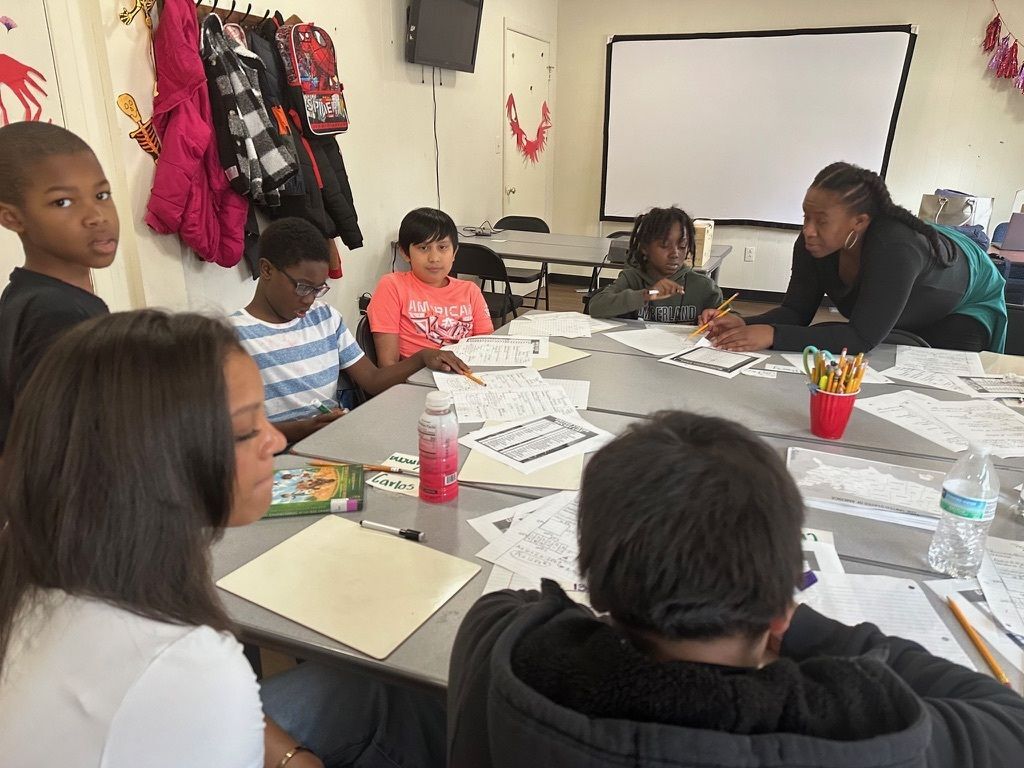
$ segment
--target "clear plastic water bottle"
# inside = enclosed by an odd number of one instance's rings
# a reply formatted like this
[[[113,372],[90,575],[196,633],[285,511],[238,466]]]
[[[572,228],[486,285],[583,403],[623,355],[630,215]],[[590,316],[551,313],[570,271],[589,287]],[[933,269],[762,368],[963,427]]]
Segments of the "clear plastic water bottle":
[[[1000,487],[998,475],[990,457],[990,448],[971,444],[967,453],[954,464],[943,482],[940,519],[928,551],[928,562],[931,568],[956,578],[976,577],[984,553],[986,536],[995,514]]]
[[[458,494],[458,435],[459,429],[450,393],[432,391],[427,394],[425,409],[418,422],[420,473],[420,484],[419,497],[426,502],[441,503],[455,499]]]

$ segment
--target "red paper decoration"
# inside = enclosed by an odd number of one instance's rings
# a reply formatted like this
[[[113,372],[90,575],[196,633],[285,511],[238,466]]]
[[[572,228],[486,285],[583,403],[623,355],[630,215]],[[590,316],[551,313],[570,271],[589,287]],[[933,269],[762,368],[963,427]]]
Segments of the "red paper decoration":
[[[1001,15],[993,0],[993,5],[997,13],[986,28],[985,37],[981,47],[985,53],[993,52],[986,67],[996,78],[1011,79],[1013,87],[1024,93],[1024,66],[1018,60],[1018,44],[1016,36],[1007,29],[1003,30]]]

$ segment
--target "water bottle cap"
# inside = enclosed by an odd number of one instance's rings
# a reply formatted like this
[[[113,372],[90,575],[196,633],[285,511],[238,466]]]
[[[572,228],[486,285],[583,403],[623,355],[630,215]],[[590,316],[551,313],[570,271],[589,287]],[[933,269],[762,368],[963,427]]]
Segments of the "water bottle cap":
[[[991,447],[982,443],[969,442],[969,453],[977,455],[988,456],[991,452]]]
[[[432,391],[427,394],[426,401],[426,407],[430,409],[441,410],[451,407],[453,401],[450,393],[439,391]]]

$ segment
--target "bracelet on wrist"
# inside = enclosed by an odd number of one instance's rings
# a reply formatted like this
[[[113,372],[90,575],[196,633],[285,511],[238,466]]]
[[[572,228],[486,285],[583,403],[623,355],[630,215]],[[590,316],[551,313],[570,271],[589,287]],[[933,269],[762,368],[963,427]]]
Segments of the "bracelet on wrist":
[[[295,755],[300,752],[308,752],[312,753],[312,750],[302,745],[297,745],[283,755],[282,760],[278,763],[277,768],[284,768]]]

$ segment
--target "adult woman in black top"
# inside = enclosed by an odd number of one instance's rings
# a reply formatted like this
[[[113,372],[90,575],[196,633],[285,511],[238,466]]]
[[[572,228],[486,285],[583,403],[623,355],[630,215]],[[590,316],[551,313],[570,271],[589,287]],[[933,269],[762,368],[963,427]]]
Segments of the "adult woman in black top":
[[[740,351],[764,349],[801,350],[806,344],[837,351],[845,347],[851,353],[867,351],[883,341],[893,328],[911,331],[935,347],[978,351],[988,349],[1002,351],[1005,334],[1004,282],[983,250],[955,229],[930,225],[893,202],[883,181],[875,172],[837,161],[817,174],[803,201],[804,225],[794,247],[791,279],[781,307],[745,320],[731,313],[712,322],[708,336],[720,348]],[[826,294],[850,322],[809,325]],[[704,322],[715,315],[712,309],[701,315]]]

